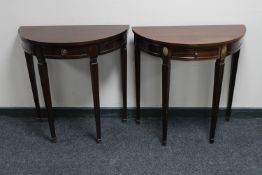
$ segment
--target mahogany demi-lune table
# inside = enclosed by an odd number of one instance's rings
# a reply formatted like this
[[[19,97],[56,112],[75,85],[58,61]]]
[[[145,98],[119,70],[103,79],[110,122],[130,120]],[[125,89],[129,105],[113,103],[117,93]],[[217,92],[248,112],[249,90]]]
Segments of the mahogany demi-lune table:
[[[162,144],[166,146],[167,136],[168,115],[169,101],[170,79],[170,69],[171,67],[170,60],[194,61],[211,60],[216,60],[215,67],[214,85],[210,133],[209,136],[209,142],[213,143],[214,141],[216,126],[218,115],[221,90],[224,68],[224,61],[227,56],[232,55],[230,80],[226,119],[228,121],[231,114],[231,109],[238,62],[241,44],[243,36],[245,35],[246,29],[244,25],[219,25],[215,26],[179,26],[145,27],[133,27],[135,48],[135,72],[136,82],[136,107],[137,111],[136,120],[138,124],[140,121],[140,64],[141,59],[140,53],[143,51],[151,55],[161,57],[163,61],[162,66],[162,140]]]
[[[127,98],[127,53],[126,49],[127,37],[127,32],[130,26],[124,25],[94,25],[86,26],[82,26],[23,26],[19,28],[19,33],[24,51],[32,89],[37,115],[41,118],[37,86],[34,67],[33,56],[36,56],[38,63],[38,67],[42,88],[46,109],[47,107],[48,119],[51,135],[51,141],[56,143],[56,137],[50,90],[46,59],[69,59],[90,58],[90,66],[92,86],[93,96],[96,127],[96,142],[101,142],[100,106],[99,97],[98,61],[97,60],[98,56],[119,49],[121,49],[121,60],[122,80],[123,102],[123,112],[122,119],[124,122],[127,118],[127,106],[126,102]]]

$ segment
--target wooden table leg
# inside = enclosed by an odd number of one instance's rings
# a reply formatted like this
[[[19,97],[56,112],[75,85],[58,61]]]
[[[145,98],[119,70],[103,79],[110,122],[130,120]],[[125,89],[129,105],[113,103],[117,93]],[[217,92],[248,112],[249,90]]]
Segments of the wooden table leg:
[[[136,41],[135,44],[135,71],[136,87],[136,123],[139,124],[140,122],[140,77],[141,61],[141,55],[138,41]]]
[[[97,143],[100,143],[101,141],[101,128],[100,113],[100,109],[99,92],[99,85],[98,64],[97,59],[98,53],[97,48],[93,47],[95,48],[90,48],[89,52],[90,56],[90,66],[91,76],[92,86],[93,96],[94,106],[96,125],[96,132],[97,136],[96,139]]]
[[[34,64],[33,56],[25,52],[24,51],[25,55],[27,66],[28,71],[31,84],[31,87],[33,95],[35,105],[36,109],[37,116],[40,120],[41,118],[41,114],[39,100],[37,86],[35,73]]]
[[[234,91],[236,77],[238,65],[239,56],[240,54],[240,50],[238,51],[232,55],[231,66],[230,79],[229,88],[228,101],[226,115],[226,121],[229,121],[230,120],[231,112],[232,103]]]
[[[126,43],[125,45],[121,47],[121,63],[122,79],[122,85],[123,101],[123,108],[122,117],[122,121],[127,121],[127,52]]]
[[[167,48],[164,48],[163,51],[163,55],[162,74],[162,131],[162,145],[166,145],[167,140],[167,136],[168,118],[169,98],[170,84],[170,72],[171,66],[170,61],[168,57],[168,52]]]
[[[216,128],[217,120],[218,116],[219,106],[221,91],[223,77],[224,69],[224,58],[222,59],[218,59],[216,60],[215,69],[214,87],[213,94],[212,112],[211,121],[210,136],[209,141],[210,143],[214,143],[215,132]]]
[[[56,141],[56,136],[54,123],[54,119],[52,107],[51,97],[50,92],[50,88],[48,74],[48,70],[45,58],[42,55],[38,55],[40,56],[37,56],[38,62],[38,66],[39,72],[42,88],[45,104],[45,105],[47,109],[48,115],[48,119],[51,135],[51,142],[55,143]]]

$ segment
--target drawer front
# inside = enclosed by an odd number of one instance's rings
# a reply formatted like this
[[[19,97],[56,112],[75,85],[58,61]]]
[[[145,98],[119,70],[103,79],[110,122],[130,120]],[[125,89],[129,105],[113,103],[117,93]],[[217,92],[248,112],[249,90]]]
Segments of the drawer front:
[[[126,35],[124,35],[119,37],[104,41],[102,41],[99,43],[79,46],[45,46],[42,48],[44,56],[47,58],[54,58],[52,59],[62,58],[66,59],[67,58],[84,58],[89,57],[89,53],[88,52],[91,46],[92,47],[97,47],[98,51],[98,55],[107,53],[115,50],[121,48],[121,46],[125,44],[126,42]]]
[[[172,59],[185,59],[192,60],[197,59],[195,60],[204,59],[215,59],[219,58],[219,49],[217,48],[201,48],[189,49],[185,48],[183,49],[174,49],[172,52]]]
[[[43,52],[45,56],[45,57],[50,58],[77,58],[88,57],[88,49],[89,48],[81,46],[83,47],[45,47],[43,48]]]

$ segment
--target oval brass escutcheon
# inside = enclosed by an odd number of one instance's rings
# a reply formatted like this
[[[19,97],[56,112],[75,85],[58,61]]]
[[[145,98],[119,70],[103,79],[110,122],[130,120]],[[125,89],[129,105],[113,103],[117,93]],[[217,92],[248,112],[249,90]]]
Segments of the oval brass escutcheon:
[[[167,47],[163,47],[163,50],[162,51],[164,56],[167,56],[168,54],[168,48]]]
[[[61,55],[64,56],[68,54],[68,51],[65,49],[61,49]]]

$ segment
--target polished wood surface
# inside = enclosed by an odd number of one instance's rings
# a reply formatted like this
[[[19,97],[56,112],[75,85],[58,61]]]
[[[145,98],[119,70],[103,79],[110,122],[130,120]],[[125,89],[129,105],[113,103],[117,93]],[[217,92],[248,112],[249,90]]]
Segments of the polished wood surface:
[[[168,44],[177,45],[213,45],[229,43],[233,42],[240,39],[245,35],[246,29],[244,25],[217,25],[213,26],[168,26],[146,27],[133,27],[133,32],[141,37],[157,42]]]
[[[45,105],[47,109],[48,119],[51,135],[51,141],[56,143],[56,136],[54,119],[48,73],[48,68],[46,59],[65,59],[90,58],[90,67],[92,86],[93,96],[96,127],[96,142],[101,142],[100,104],[99,95],[99,86],[98,63],[97,59],[99,55],[108,53],[121,48],[121,55],[120,53],[121,61],[122,82],[123,104],[123,109],[122,120],[125,121],[127,120],[127,63],[127,54],[126,49],[127,37],[127,33],[129,26],[123,25],[115,25],[113,26],[32,26],[20,27],[18,31],[22,41],[22,47],[24,48],[28,71],[32,89],[36,110],[39,118],[41,117],[37,86],[35,76],[34,63],[33,56],[36,56],[38,63],[38,68],[44,97]]]
[[[227,56],[232,55],[230,82],[229,88],[227,112],[226,120],[228,121],[230,117],[237,69],[238,60],[243,37],[244,37],[247,28],[243,25],[216,25],[214,26],[175,26],[137,27],[133,27],[135,50],[135,68],[136,90],[136,110],[137,108],[136,122],[140,124],[140,86],[141,82],[140,78],[141,68],[141,56],[140,52],[142,51],[155,56],[162,57],[162,125],[162,144],[165,145],[167,141],[168,112],[169,104],[170,78],[170,71],[171,67],[170,60],[194,61],[201,60],[216,60],[215,67],[215,72],[213,96],[212,110],[209,140],[210,144],[214,142],[219,106],[224,70],[224,61]]]
[[[60,45],[73,44],[94,44],[98,42],[104,41],[111,38],[111,37],[115,37],[124,33],[128,30],[129,26],[127,25],[88,25],[88,26],[85,25],[81,26],[23,26],[19,28],[19,34],[22,40],[30,41],[45,45],[55,44],[57,45],[62,44]]]

